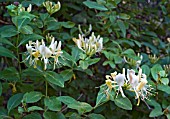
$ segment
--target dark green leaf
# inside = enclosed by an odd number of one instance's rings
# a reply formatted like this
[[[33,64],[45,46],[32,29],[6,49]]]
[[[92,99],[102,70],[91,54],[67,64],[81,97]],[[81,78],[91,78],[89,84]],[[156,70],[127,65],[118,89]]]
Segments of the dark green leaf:
[[[6,48],[2,46],[0,46],[0,56],[5,56],[6,57],[13,58],[17,59],[13,53],[9,50]]]
[[[46,0],[31,0],[32,2],[33,3],[37,5],[38,6],[39,6]]]
[[[101,5],[96,2],[95,2],[88,0],[86,1],[84,1],[83,4],[85,4],[87,7],[97,9],[95,10],[107,11],[108,10],[105,6]]]
[[[57,98],[57,99],[67,105],[71,104],[72,103],[77,103],[77,101],[73,98],[69,96],[61,96]]]
[[[130,16],[124,13],[120,13],[119,15],[119,19],[120,18],[125,20],[130,19]]]
[[[27,112],[35,111],[39,111],[43,110],[43,108],[36,106],[32,106],[27,109],[29,111]]]
[[[73,70],[71,69],[67,69],[65,70],[60,73],[63,78],[64,81],[67,81],[71,79],[73,75]]]
[[[22,119],[42,119],[41,115],[38,113],[32,113],[30,114],[29,114],[23,117]]]
[[[0,81],[0,97],[2,94],[2,83]]]
[[[19,33],[16,28],[17,27],[15,27],[11,25],[8,25],[4,26],[0,28],[0,32],[1,38],[10,37],[17,35]]]
[[[19,44],[18,47],[23,44],[27,43],[28,41],[32,41],[42,39],[44,39],[44,37],[40,35],[36,34],[30,34],[32,35],[28,35],[23,38]]]
[[[0,38],[0,43],[5,44],[12,46],[14,46],[11,42],[11,41],[5,38]]]
[[[61,102],[56,98],[58,97],[52,96],[54,97],[45,98],[44,101],[45,106],[47,106],[49,110],[54,111],[60,111],[61,109]]]
[[[41,92],[33,91],[31,92],[25,93],[23,97],[23,102],[28,103],[34,103],[39,101],[42,97],[43,96]]]
[[[45,73],[45,79],[50,83],[57,85],[61,87],[64,87],[64,80],[62,76],[61,75],[51,71],[49,71]]]
[[[120,20],[117,20],[118,25],[123,34],[124,39],[126,36],[126,28],[124,22]]]
[[[62,22],[62,26],[66,28],[73,28],[75,25],[76,24],[70,21],[66,21],[68,22]]]
[[[92,113],[88,115],[89,119],[105,119],[105,117],[103,115],[99,114]]]
[[[24,34],[33,34],[33,30],[32,27],[31,27],[27,25],[26,25],[22,27],[21,26],[20,32]]]
[[[43,117],[46,119],[65,119],[65,116],[60,112],[57,113],[53,112],[47,112],[49,111],[43,113]]]
[[[71,103],[67,106],[72,109],[76,109],[77,110],[79,114],[83,114],[84,113],[89,112],[93,109],[91,105],[87,103],[83,102],[78,102],[74,103]]]
[[[120,96],[118,96],[114,101],[117,106],[123,109],[128,110],[132,110],[132,105],[129,99],[125,97],[126,98],[124,98]]]
[[[73,46],[72,51],[71,53],[75,61],[77,61],[81,58],[79,58],[81,52],[82,52],[78,47],[74,47]]]
[[[18,81],[20,79],[19,74],[19,72],[15,69],[17,68],[12,67],[8,67],[10,68],[7,68],[0,72],[0,79],[4,79],[8,81]]]
[[[20,104],[23,97],[23,93],[20,93],[16,94],[11,97],[10,98],[8,101],[7,105],[8,113],[13,109],[15,108]]]

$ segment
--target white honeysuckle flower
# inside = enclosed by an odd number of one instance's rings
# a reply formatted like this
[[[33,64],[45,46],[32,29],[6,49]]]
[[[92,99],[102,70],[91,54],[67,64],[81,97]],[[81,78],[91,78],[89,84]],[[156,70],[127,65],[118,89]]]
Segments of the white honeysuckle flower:
[[[124,74],[118,73],[120,74],[116,75],[115,80],[119,87],[119,91],[121,92],[122,97],[126,97],[124,94],[122,87],[124,85],[126,78]]]
[[[30,3],[28,9],[27,7],[27,12],[31,12],[32,8],[32,5]]]
[[[29,44],[26,44],[26,48],[29,54],[29,55],[26,59],[26,61],[29,57],[30,59],[30,63],[29,63],[30,65],[34,64],[35,69],[36,68],[37,62],[39,59],[43,60],[44,64],[44,70],[48,69],[47,68],[47,66],[49,63],[50,58],[53,58],[54,60],[54,68],[55,70],[55,66],[58,62],[58,57],[62,55],[60,54],[64,53],[61,51],[61,41],[59,41],[57,45],[57,40],[56,42],[55,39],[53,36],[47,35],[49,36],[51,40],[51,44],[48,46],[47,47],[43,39],[42,39],[40,43],[38,40],[35,42],[30,42],[29,40]],[[33,61],[32,58],[32,57],[34,57]]]
[[[133,88],[134,88],[138,85],[139,79],[139,78],[136,74],[135,76],[135,72],[132,68],[131,70],[127,69],[127,76],[129,83],[132,87]]]
[[[103,38],[99,37],[101,36],[99,34],[97,37],[93,34],[95,33],[93,31],[90,37],[89,35],[89,38],[84,37],[83,35],[79,34],[79,39],[73,38],[74,43],[75,42],[79,49],[80,49],[88,55],[91,56],[96,53],[98,52],[102,52],[101,51],[103,48]]]
[[[138,69],[143,59],[143,56],[138,53],[138,57],[140,57],[140,60],[137,60],[136,62],[136,66]]]

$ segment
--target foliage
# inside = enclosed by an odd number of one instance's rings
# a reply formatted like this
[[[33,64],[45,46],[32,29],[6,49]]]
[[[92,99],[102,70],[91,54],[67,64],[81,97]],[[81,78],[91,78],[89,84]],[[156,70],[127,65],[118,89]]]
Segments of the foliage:
[[[168,0],[159,1],[137,0],[65,0],[55,3],[57,1],[33,0],[18,0],[18,2],[11,0],[1,2],[0,19],[0,103],[0,118],[19,119],[19,118],[28,119],[52,119],[59,118],[64,119],[68,118],[70,119],[74,118],[79,119],[83,118],[88,119],[135,118],[147,118],[154,117],[162,118],[166,117],[170,119],[170,86],[169,82],[170,74],[170,3]]]

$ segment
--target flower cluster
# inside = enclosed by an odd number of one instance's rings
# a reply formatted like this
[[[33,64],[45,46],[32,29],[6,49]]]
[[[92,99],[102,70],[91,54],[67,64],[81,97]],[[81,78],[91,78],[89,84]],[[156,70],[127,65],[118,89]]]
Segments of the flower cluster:
[[[133,92],[135,92],[136,97],[138,100],[137,106],[138,104],[139,106],[140,101],[140,97],[143,100],[148,98],[148,96],[152,94],[150,92],[152,89],[150,85],[147,85],[148,81],[147,80],[147,76],[144,74],[142,74],[142,70],[140,67],[137,75],[136,75],[134,70],[132,68],[131,70],[127,69],[127,75],[125,75],[125,68],[123,68],[123,72],[117,74],[117,72],[111,73],[111,75],[106,75],[106,84],[109,90],[112,90],[113,88],[117,90],[118,90],[118,91],[117,95],[118,94],[120,90],[122,97],[126,97],[123,91],[122,87],[126,86],[128,87],[127,89]],[[119,88],[116,88],[117,87]]]
[[[61,6],[60,2],[58,0],[57,4],[53,4],[53,2],[47,1],[45,2],[43,2],[43,6],[46,7],[47,12],[50,14],[52,14],[60,10]]]
[[[98,52],[102,52],[101,51],[103,48],[103,38],[99,37],[101,36],[99,34],[97,37],[93,34],[95,33],[93,31],[91,35],[89,38],[84,37],[84,35],[79,34],[79,39],[73,38],[74,43],[75,42],[79,49],[81,49],[84,53],[85,51],[86,55],[91,56],[96,53]]]
[[[47,64],[49,63],[49,58],[53,58],[54,60],[54,67],[53,67],[55,70],[55,66],[58,62],[59,55],[60,57],[63,52],[61,50],[61,42],[60,40],[57,44],[57,40],[56,42],[54,37],[50,37],[51,41],[51,44],[47,47],[45,44],[44,40],[43,39],[40,43],[38,40],[35,42],[30,41],[28,42],[30,43],[26,44],[26,48],[29,54],[30,55],[26,58],[27,60],[30,59],[29,62],[30,65],[34,65],[35,69],[37,66],[37,61],[39,60],[43,60],[44,62],[44,70],[48,69],[47,68]]]
[[[21,7],[20,9],[21,13],[23,11],[31,12],[32,8],[32,5],[30,3],[29,6],[27,9],[25,7]]]

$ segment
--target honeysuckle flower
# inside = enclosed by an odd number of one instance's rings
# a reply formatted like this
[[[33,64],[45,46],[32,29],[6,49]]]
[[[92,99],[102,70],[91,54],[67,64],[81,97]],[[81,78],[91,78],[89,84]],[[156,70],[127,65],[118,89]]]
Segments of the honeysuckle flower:
[[[46,46],[44,41],[43,39],[40,43],[38,40],[35,42],[31,42],[30,40],[29,44],[26,44],[26,48],[29,54],[29,55],[26,59],[30,58],[30,62],[31,61],[29,64],[31,65],[34,64],[35,69],[37,65],[37,61],[41,59],[42,61],[43,59],[44,65],[44,70],[48,69],[47,68],[48,63],[49,65],[49,59],[52,58],[54,59],[54,68],[55,70],[55,66],[58,62],[58,57],[62,55],[60,54],[64,53],[61,51],[61,42],[60,40],[57,45],[57,40],[56,42],[54,38],[54,37],[50,36],[51,38],[51,44],[48,46]],[[34,59],[32,58],[33,56],[34,58]]]
[[[102,52],[101,51],[103,48],[103,38],[99,37],[101,36],[99,34],[97,37],[93,34],[95,33],[93,31],[91,35],[89,38],[84,38],[84,36],[79,34],[79,39],[73,38],[74,43],[75,42],[79,49],[80,49],[88,55],[91,56],[96,53],[98,52]]]
[[[21,6],[20,10],[19,8],[20,12],[26,11],[29,12],[31,12],[32,8],[32,5],[30,3],[29,6],[26,10],[26,8]]]
[[[141,78],[140,82],[136,88],[136,90],[138,94],[142,99],[143,100],[148,97],[145,97],[148,95],[146,94],[150,92],[147,91],[146,83],[147,85],[147,78],[145,74],[142,74],[143,77]],[[138,98],[138,100],[137,107],[140,103],[140,98]]]
[[[140,57],[140,60],[137,60],[136,62],[136,66],[138,69],[143,59],[143,56],[138,53],[138,57]]]
[[[111,73],[111,77],[110,75],[106,75],[106,79],[108,79],[104,82],[106,82],[106,84],[110,90],[113,88],[118,87],[117,91],[118,89],[118,93],[116,94],[118,94],[120,90],[122,97],[126,97],[124,94],[122,87],[123,86],[124,86],[126,79],[125,74],[125,70],[123,67],[123,73],[121,74],[120,72],[117,76],[117,72]],[[113,80],[114,81],[111,80],[112,78]]]
[[[47,12],[51,14],[52,14],[58,11],[59,9],[60,11],[61,5],[59,1],[58,0],[57,4],[53,4],[53,2],[47,1],[45,2],[43,2],[43,6],[46,7]]]

